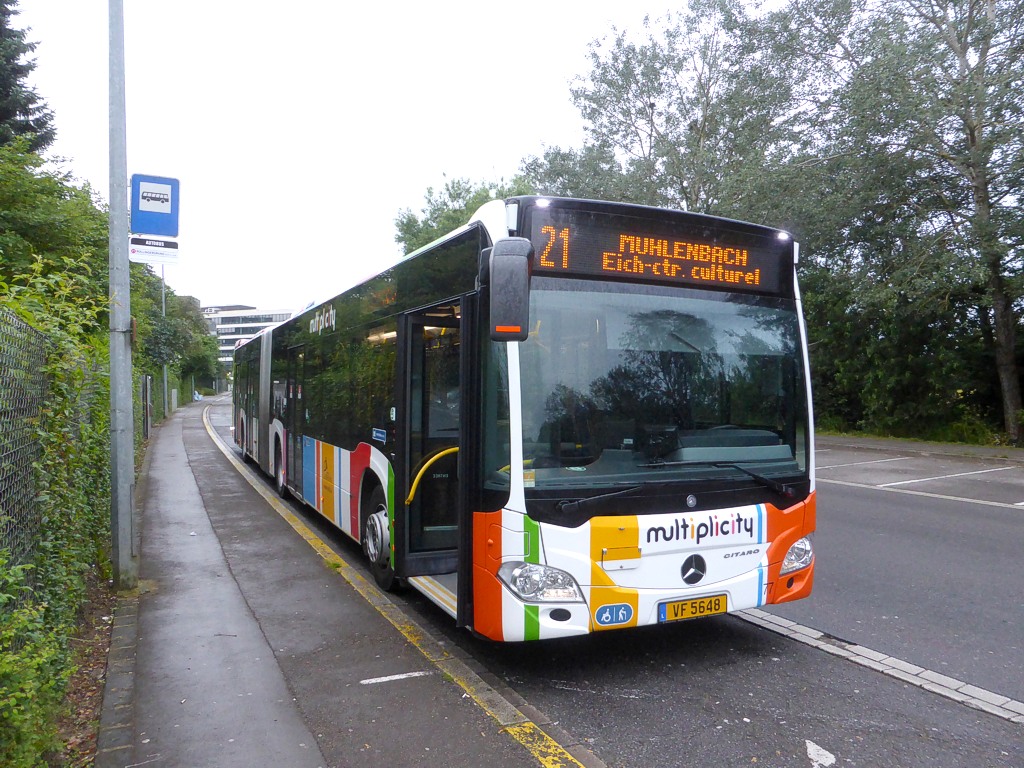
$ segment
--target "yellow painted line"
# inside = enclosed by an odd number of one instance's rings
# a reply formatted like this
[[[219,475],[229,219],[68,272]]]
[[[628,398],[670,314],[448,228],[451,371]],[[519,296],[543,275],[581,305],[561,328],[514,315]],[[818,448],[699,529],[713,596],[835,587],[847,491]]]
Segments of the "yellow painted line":
[[[339,574],[433,664],[458,685],[513,738],[526,748],[542,768],[585,768],[569,752],[484,681],[464,663],[450,654],[431,638],[375,585],[370,583],[352,566],[325,543],[268,488],[242,462],[216,432],[208,418],[211,405],[207,405],[203,412],[204,426],[217,447],[246,480],[289,525]]]
[[[527,748],[544,768],[559,768],[566,765],[581,765],[564,751],[562,747],[555,742],[534,723],[528,721],[524,723],[508,727],[506,731]],[[567,757],[571,762],[564,762]]]

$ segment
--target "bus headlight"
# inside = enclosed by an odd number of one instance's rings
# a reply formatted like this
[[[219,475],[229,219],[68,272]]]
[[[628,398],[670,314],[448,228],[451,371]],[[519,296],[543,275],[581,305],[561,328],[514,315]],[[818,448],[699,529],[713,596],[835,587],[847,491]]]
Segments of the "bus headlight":
[[[813,558],[813,550],[810,538],[804,537],[795,542],[789,549],[786,554],[779,575],[783,575],[807,567],[811,562]]]
[[[567,572],[545,565],[520,562],[506,562],[499,567],[498,576],[518,597],[527,602],[583,602],[582,593],[575,579]]]

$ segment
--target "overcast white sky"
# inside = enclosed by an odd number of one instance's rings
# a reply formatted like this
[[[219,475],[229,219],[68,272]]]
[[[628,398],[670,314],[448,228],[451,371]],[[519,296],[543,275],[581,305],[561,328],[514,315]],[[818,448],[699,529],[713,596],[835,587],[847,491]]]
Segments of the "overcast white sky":
[[[644,17],[660,18],[683,3],[653,0],[545,0],[334,3],[321,0],[124,0],[128,147],[128,172],[180,179],[180,261],[165,268],[167,284],[178,294],[197,296],[204,306],[234,304],[293,310],[327,298],[394,263],[401,255],[394,241],[396,215],[407,207],[419,214],[427,187],[442,188],[447,177],[481,182],[511,179],[523,159],[552,146],[577,147],[583,142],[582,123],[569,98],[570,81],[589,72],[587,44],[616,28],[640,34]],[[59,138],[49,153],[66,159],[63,167],[109,199],[108,80],[108,0],[20,0],[16,28],[31,27],[28,39],[38,44],[32,83],[55,114]]]

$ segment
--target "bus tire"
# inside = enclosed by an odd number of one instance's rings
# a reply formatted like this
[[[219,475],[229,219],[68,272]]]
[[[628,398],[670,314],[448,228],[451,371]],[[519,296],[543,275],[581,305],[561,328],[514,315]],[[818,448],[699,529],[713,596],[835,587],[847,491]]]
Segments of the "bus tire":
[[[238,429],[239,445],[241,450],[243,462],[246,464],[251,464],[251,458],[248,452],[244,422],[240,421]]]
[[[376,584],[385,591],[391,591],[395,586],[395,574],[391,564],[390,523],[386,497],[382,488],[377,484],[370,495],[367,513],[363,518],[362,533],[362,547],[367,559]]]
[[[278,494],[281,498],[287,498],[288,494],[288,489],[286,484],[285,469],[282,459],[280,443],[275,440],[275,452],[274,469],[275,487]]]

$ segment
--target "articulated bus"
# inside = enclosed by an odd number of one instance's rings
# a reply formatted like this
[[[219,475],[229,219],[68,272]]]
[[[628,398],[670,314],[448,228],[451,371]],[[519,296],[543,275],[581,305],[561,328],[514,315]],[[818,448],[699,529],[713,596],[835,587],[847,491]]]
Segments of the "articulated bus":
[[[797,245],[787,233],[767,227],[673,210],[579,199],[526,196],[488,202],[459,228],[356,287],[264,332],[235,350],[234,437],[244,455],[272,477],[280,494],[297,497],[360,544],[379,587],[407,585],[421,592],[464,627],[495,642],[547,639],[710,616],[803,598],[812,592],[816,504],[807,342],[796,279]]]

